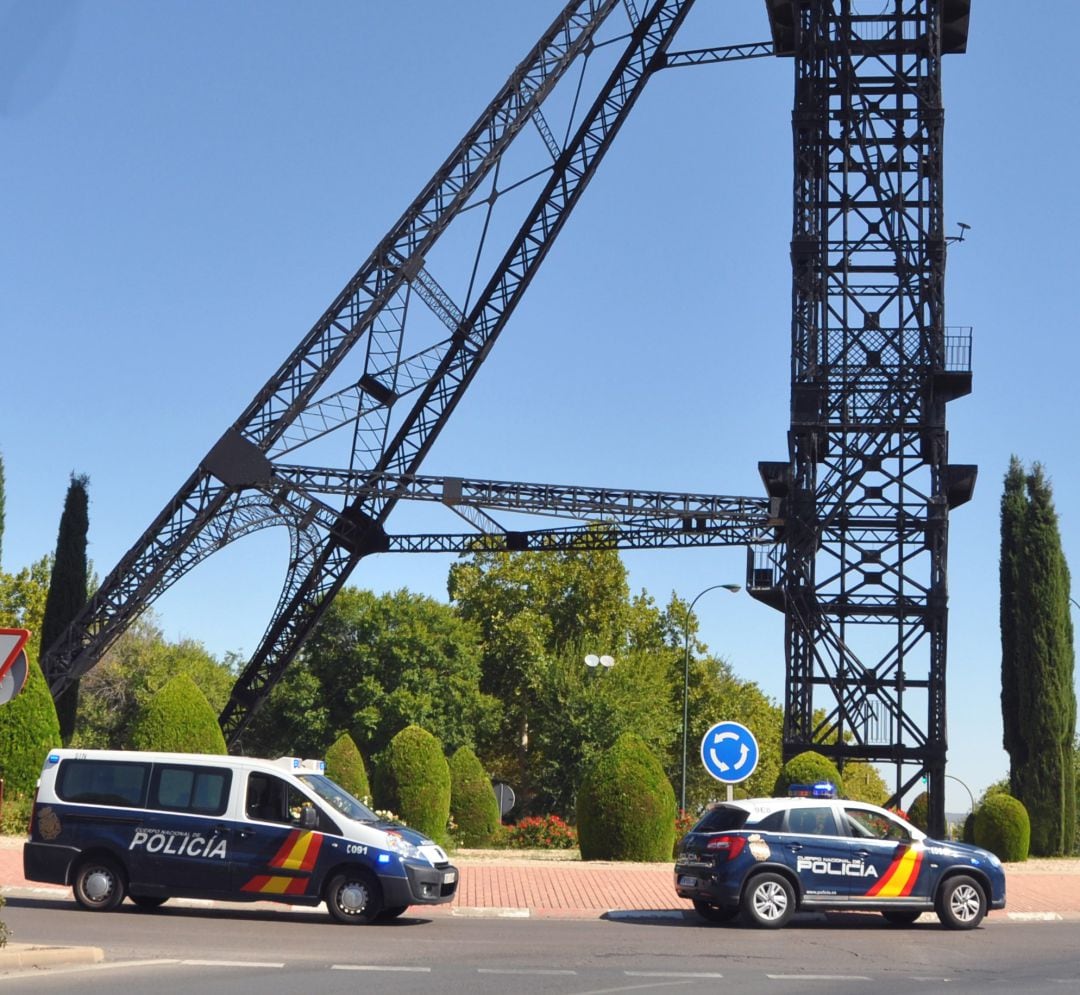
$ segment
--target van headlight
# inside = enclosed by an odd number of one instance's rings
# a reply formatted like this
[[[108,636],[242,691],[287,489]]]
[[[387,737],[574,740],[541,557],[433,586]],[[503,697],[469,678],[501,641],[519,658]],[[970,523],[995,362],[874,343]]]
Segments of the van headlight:
[[[396,853],[403,859],[421,859],[421,854],[419,849],[400,835],[392,831],[385,832],[386,840],[386,848]]]

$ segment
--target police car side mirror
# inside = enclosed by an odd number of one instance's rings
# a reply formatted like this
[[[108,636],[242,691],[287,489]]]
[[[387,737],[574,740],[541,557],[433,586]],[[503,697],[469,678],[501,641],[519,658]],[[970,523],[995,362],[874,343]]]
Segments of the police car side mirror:
[[[314,806],[306,803],[301,809],[300,818],[301,827],[305,829],[315,829],[318,823],[318,814]]]

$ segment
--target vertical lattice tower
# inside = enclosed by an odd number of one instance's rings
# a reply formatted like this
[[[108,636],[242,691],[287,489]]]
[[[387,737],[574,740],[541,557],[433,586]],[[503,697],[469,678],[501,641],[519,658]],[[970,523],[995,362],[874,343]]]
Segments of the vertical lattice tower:
[[[776,583],[762,584],[762,558],[751,564],[751,585],[786,613],[785,758],[812,747],[838,759],[895,763],[897,797],[927,777],[932,830],[944,829],[945,701],[948,511],[970,497],[976,468],[948,464],[946,402],[970,391],[970,329],[945,329],[943,302],[946,238],[943,224],[941,55],[965,48],[968,0],[767,0],[777,54],[795,57],[794,168],[792,379],[788,462],[760,465],[768,490],[785,499],[787,512],[780,546],[772,553]]]

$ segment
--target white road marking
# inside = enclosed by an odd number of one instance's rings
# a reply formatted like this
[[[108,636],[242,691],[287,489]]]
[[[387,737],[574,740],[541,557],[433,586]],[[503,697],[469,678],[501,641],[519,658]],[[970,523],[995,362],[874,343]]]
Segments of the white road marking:
[[[576,970],[558,969],[513,969],[491,968],[478,968],[477,972],[481,974],[504,975],[544,975],[542,976],[568,975],[572,976],[577,974]]]
[[[866,976],[828,975],[796,974],[767,974],[766,977],[770,980],[793,981],[869,981],[873,979]]]
[[[186,959],[178,962],[184,966],[218,967],[257,968],[267,968],[280,969],[285,967],[284,962],[266,962],[196,959]]]
[[[386,972],[400,972],[431,973],[431,967],[417,966],[373,965],[332,964],[330,970],[355,971]]]
[[[624,975],[631,977],[672,978],[702,978],[719,979],[723,977],[721,973],[701,972],[646,971],[623,971]]]

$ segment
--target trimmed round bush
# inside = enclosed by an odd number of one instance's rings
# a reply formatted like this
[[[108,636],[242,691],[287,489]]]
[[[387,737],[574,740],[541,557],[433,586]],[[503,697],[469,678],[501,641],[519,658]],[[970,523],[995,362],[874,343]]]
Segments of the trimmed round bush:
[[[367,773],[363,758],[355,742],[348,733],[344,733],[325,751],[326,775],[361,801],[371,800],[371,790]]]
[[[929,796],[927,792],[923,791],[914,798],[907,811],[908,821],[924,832],[928,832],[929,820]]]
[[[1030,820],[1026,809],[1020,801],[1008,794],[999,793],[988,796],[975,813],[974,834],[975,844],[993,853],[1004,862],[1021,862],[1027,860],[1030,843]]]
[[[659,761],[642,739],[631,733],[623,733],[609,750],[600,755],[586,774],[579,788],[577,802],[577,825],[580,850],[583,860],[651,861],[670,861],[673,848],[676,805],[675,795]]]
[[[56,709],[45,679],[36,661],[28,655],[27,679],[22,691],[9,702],[0,706],[0,776],[4,778],[5,793],[9,795],[32,794],[49,751],[62,745]]]
[[[501,822],[498,803],[490,781],[479,760],[469,747],[462,746],[450,758],[449,765],[451,784],[450,807],[451,816],[457,827],[456,834],[460,844],[467,847],[483,847],[491,843],[498,833]]]
[[[778,797],[787,796],[789,787],[793,784],[813,784],[819,781],[830,781],[835,785],[839,793],[843,796],[843,783],[839,770],[833,762],[821,754],[814,751],[806,751],[795,756],[783,765],[777,779],[773,794]]]
[[[227,753],[226,744],[215,713],[203,693],[189,676],[182,674],[170,679],[145,705],[135,719],[129,733],[129,746],[136,750],[223,755]]]
[[[415,725],[407,727],[394,736],[379,758],[376,767],[376,798],[380,808],[391,810],[410,826],[444,846],[447,842],[447,826],[450,808],[451,787],[449,767],[438,739],[429,732]]]

